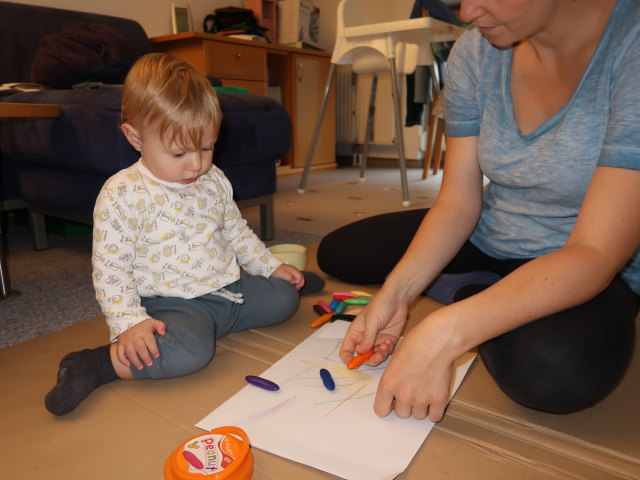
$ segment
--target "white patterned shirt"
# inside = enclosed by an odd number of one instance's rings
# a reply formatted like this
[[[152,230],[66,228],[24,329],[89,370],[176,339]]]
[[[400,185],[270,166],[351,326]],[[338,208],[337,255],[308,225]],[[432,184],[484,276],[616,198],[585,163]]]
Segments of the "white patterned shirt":
[[[132,166],[117,173],[106,182],[97,199],[94,211],[93,244],[93,279],[96,296],[110,328],[111,342],[124,331],[149,317],[141,304],[141,297],[165,296],[170,297],[193,298],[216,291],[240,279],[240,266],[249,273],[269,277],[281,263],[247,225],[232,197],[232,185],[216,166],[191,184],[169,182],[158,179],[139,161]]]

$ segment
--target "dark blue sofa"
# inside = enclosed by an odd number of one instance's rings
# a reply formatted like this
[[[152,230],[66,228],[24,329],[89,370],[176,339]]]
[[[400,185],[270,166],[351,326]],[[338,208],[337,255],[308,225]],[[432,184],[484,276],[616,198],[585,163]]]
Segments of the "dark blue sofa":
[[[61,109],[61,117],[56,119],[5,119],[0,122],[0,151],[2,155],[2,186],[0,200],[19,197],[29,205],[37,249],[46,248],[46,234],[44,228],[44,214],[89,224],[97,193],[106,179],[118,171],[137,161],[139,155],[128,143],[119,129],[120,111],[120,88],[74,89],[69,88],[20,93],[3,98],[7,102],[57,104]],[[291,140],[289,117],[282,105],[267,97],[248,94],[219,93],[223,116],[223,124],[215,150],[214,163],[223,170],[233,185],[235,198],[241,208],[259,205],[261,214],[260,236],[264,239],[272,239],[274,231],[272,195],[276,187],[276,161],[288,152]],[[142,26],[133,20],[74,11],[4,2],[0,2],[0,44],[11,47],[0,49],[0,83],[30,82],[33,59],[44,36],[78,24],[103,24],[120,31],[127,40],[135,58],[152,50]]]

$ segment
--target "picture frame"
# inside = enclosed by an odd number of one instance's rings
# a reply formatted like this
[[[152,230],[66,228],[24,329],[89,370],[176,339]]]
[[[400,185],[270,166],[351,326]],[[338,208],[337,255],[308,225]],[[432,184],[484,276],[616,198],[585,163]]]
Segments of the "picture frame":
[[[189,4],[181,2],[171,2],[172,30],[174,34],[191,31],[193,30],[192,18]]]

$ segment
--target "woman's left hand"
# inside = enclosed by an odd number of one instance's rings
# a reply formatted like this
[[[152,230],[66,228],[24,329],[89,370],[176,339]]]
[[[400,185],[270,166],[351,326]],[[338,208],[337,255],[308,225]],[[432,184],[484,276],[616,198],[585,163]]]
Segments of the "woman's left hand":
[[[398,417],[404,418],[412,416],[418,419],[423,419],[428,416],[432,421],[436,422],[442,419],[449,397],[455,357],[451,344],[452,336],[448,329],[439,327],[438,312],[434,312],[406,334],[396,349],[379,383],[373,410],[377,415],[383,417],[394,411]]]

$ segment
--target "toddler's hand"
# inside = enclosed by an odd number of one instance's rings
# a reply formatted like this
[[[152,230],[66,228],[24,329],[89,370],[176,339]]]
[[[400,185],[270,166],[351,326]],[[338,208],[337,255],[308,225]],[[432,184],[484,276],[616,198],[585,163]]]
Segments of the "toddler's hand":
[[[299,290],[304,286],[305,280],[302,272],[295,267],[291,265],[283,263],[273,272],[271,276],[275,278],[279,278],[284,280],[294,285],[297,290]]]
[[[128,367],[132,364],[139,370],[143,369],[144,365],[149,366],[153,365],[152,357],[157,359],[160,355],[154,333],[165,336],[166,330],[165,323],[159,320],[151,318],[147,319],[130,328],[119,335],[116,347],[116,354],[119,361],[124,365]]]

